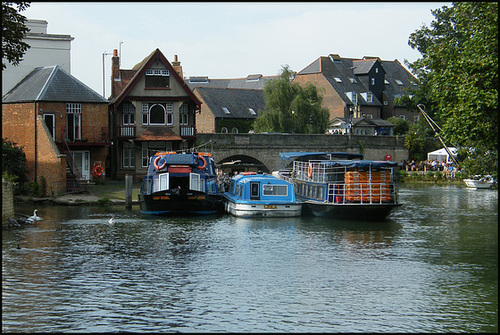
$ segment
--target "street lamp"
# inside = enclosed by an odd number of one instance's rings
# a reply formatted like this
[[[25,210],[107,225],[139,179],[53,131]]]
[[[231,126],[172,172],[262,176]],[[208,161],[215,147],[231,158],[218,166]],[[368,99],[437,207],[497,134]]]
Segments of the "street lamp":
[[[294,134],[294,116],[295,112],[296,111],[292,110],[292,134]]]

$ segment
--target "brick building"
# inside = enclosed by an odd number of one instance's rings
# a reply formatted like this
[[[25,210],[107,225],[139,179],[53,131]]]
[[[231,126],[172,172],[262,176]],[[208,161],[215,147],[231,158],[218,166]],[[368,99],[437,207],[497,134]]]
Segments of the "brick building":
[[[366,56],[362,59],[343,58],[336,54],[331,54],[326,57],[322,56],[302,70],[298,72],[293,81],[302,85],[313,83],[323,94],[322,106],[327,108],[330,112],[330,121],[340,118],[349,123],[354,119],[385,119],[396,116],[412,122],[418,119],[418,111],[410,111],[403,107],[394,104],[394,99],[406,95],[410,95],[418,86],[416,78],[397,61],[384,61],[377,57],[370,57]]]
[[[96,178],[91,174],[94,163],[101,164],[104,172],[109,146],[108,118],[107,109],[108,101],[57,65],[36,68],[6,94],[2,98],[2,137],[13,142],[22,147],[26,155],[30,181],[40,182],[42,176],[46,179],[48,194],[56,194],[79,190],[83,183]]]
[[[157,152],[167,151],[186,151],[194,147],[196,136],[196,115],[200,110],[201,103],[184,81],[182,77],[182,68],[176,56],[171,64],[158,48],[131,69],[120,69],[120,62],[116,49],[112,58],[112,92],[111,101],[109,106],[111,131],[113,143],[113,149],[111,153],[112,178],[121,179],[127,174],[131,174],[137,181],[146,174],[149,163],[149,157]]]

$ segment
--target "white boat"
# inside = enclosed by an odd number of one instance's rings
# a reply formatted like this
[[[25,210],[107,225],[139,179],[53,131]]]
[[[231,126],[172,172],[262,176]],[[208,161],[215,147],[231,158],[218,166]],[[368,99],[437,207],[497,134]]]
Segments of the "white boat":
[[[302,203],[296,199],[292,184],[286,181],[277,178],[271,175],[267,175],[251,173],[242,173],[232,178],[230,184],[229,191],[224,193],[225,207],[226,212],[235,216],[244,217],[295,217],[301,215]]]
[[[483,177],[479,175],[477,175],[472,178],[463,180],[467,186],[468,188],[479,189],[488,189],[492,187],[495,183],[495,181],[493,177],[489,175]]]

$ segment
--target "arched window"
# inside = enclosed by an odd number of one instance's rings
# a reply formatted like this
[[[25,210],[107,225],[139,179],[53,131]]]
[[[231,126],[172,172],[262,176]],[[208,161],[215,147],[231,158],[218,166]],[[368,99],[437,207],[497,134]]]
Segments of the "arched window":
[[[232,133],[235,134],[239,133],[238,132],[238,128],[234,127],[232,129]]]
[[[221,133],[228,133],[228,129],[226,127],[222,127],[221,129]]]
[[[155,104],[153,105],[152,105],[149,111],[150,115],[150,124],[165,124],[165,107],[159,104]]]

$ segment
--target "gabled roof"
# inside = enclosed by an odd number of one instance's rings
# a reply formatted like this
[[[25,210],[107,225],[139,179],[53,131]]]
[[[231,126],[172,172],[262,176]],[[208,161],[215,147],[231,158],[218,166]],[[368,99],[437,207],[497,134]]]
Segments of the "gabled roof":
[[[115,109],[135,86],[139,80],[150,66],[153,62],[158,61],[164,64],[169,71],[174,80],[179,83],[184,90],[196,104],[200,107],[201,103],[170,63],[158,48],[142,61],[134,66],[132,70],[131,70],[133,74],[130,80],[121,90],[116,96],[111,99],[111,104],[113,104]]]
[[[84,84],[61,68],[57,65],[53,66],[36,68],[22,80],[12,89],[2,97],[2,103],[37,102],[35,101],[67,102],[90,103],[108,103],[108,100],[103,97]]]
[[[249,110],[250,108],[256,113],[260,110],[264,110],[265,103],[263,90],[232,89],[220,88],[209,88],[197,87],[195,89],[196,93],[200,95],[206,105],[212,112],[216,118],[243,118],[248,119],[257,117],[257,114],[254,114]]]
[[[302,75],[317,74],[321,73],[347,105],[352,104],[351,100],[345,95],[345,92],[356,92],[360,95],[369,91],[360,78],[369,73],[377,61],[381,63],[387,83],[384,87],[384,93],[391,99],[399,95],[409,95],[417,86],[412,84],[417,80],[413,75],[396,60],[392,61],[384,61],[374,57],[364,57],[363,59],[343,58],[337,55],[331,55],[320,57],[297,73],[297,76]],[[358,96],[358,104],[365,105],[382,106],[381,102],[373,95],[373,103],[367,103],[362,96]],[[351,79],[355,79],[357,83],[352,83]]]
[[[367,123],[374,126],[383,127],[392,127],[396,126],[392,123],[388,121],[381,119],[372,119],[364,117],[360,117],[362,118],[353,118],[352,121],[353,125],[359,125],[362,123]],[[338,123],[337,122],[349,124],[349,120],[345,118],[337,117],[329,121],[330,124]]]

